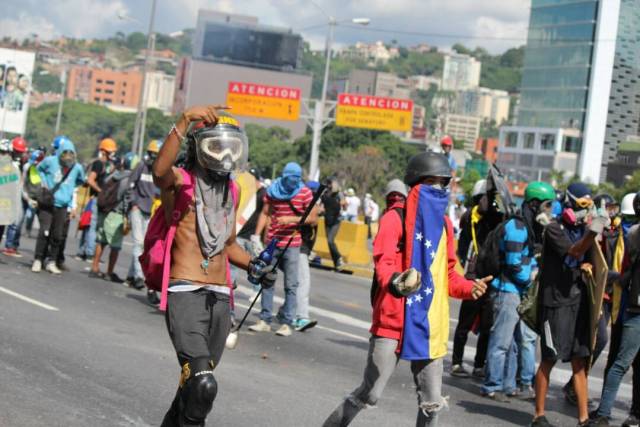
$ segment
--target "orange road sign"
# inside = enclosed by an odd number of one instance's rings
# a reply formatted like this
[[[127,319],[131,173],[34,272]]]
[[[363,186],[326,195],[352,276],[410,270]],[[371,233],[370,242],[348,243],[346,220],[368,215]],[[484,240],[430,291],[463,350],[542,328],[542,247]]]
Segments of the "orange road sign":
[[[413,100],[370,96],[357,94],[341,93],[338,97],[338,101],[336,109],[336,126],[373,129],[377,130],[398,131],[406,132],[412,130],[413,112]]]
[[[299,88],[273,86],[254,83],[230,81],[228,86],[227,99],[227,105],[232,107],[232,113],[238,115],[265,118],[269,119],[294,121],[299,119],[300,114],[301,92]]]

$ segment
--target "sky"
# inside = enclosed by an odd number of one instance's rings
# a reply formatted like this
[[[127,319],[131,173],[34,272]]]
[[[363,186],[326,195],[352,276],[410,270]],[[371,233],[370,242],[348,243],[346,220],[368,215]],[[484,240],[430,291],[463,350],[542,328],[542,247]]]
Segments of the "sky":
[[[428,44],[446,48],[457,42],[470,47],[480,46],[495,54],[525,43],[530,4],[530,0],[157,0],[155,31],[167,33],[195,27],[198,10],[202,8],[257,16],[262,24],[291,28],[302,35],[316,49],[322,48],[326,37],[328,16],[334,16],[338,21],[361,17],[369,18],[371,22],[368,27],[338,25],[334,41],[338,47],[361,41],[366,42],[397,40],[401,45]],[[119,32],[147,31],[152,0],[3,0],[3,13],[0,19],[0,35],[21,39],[36,33],[43,40],[64,36],[83,38],[104,38]],[[123,20],[118,16],[131,17]]]

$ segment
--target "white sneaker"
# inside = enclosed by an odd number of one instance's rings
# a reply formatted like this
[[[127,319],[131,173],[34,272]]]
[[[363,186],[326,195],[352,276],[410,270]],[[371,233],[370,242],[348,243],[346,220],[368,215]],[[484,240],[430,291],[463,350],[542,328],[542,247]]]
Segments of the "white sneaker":
[[[254,332],[270,332],[271,330],[271,325],[267,323],[263,320],[259,320],[259,321],[249,327],[249,331],[250,330]]]
[[[31,271],[35,273],[40,273],[42,269],[42,262],[39,260],[34,260],[33,264],[32,265]]]
[[[62,273],[62,271],[57,267],[56,263],[52,261],[52,262],[47,263],[46,267],[46,271],[47,271],[52,274],[57,275],[63,274]]]
[[[292,329],[289,325],[285,324],[284,324],[276,331],[276,335],[280,336],[287,337],[292,335]]]

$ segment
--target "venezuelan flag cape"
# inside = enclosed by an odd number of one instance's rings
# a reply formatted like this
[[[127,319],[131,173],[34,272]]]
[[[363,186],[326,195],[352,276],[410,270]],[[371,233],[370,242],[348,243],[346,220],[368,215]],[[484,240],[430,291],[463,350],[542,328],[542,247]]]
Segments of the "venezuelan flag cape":
[[[406,297],[404,324],[400,354],[401,358],[407,360],[420,360],[441,358],[446,355],[449,327],[447,237],[444,217],[448,201],[448,192],[424,185],[413,187],[407,199],[405,221],[406,234],[405,249],[405,266],[412,267],[421,272],[422,280],[420,288],[414,293]]]

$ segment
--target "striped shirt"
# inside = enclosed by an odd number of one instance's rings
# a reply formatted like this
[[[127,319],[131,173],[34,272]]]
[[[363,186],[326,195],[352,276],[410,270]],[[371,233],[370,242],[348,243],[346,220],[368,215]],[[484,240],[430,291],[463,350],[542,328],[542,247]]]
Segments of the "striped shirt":
[[[274,199],[267,194],[264,201],[271,206],[271,219],[267,235],[267,242],[269,242],[274,238],[278,239],[277,247],[282,248],[286,246],[291,236],[295,231],[298,223],[283,225],[278,224],[278,218],[285,216],[301,216],[305,211],[313,199],[313,193],[309,188],[303,187],[298,194],[289,201]],[[290,247],[300,247],[302,242],[300,233],[296,232],[291,243]],[[290,203],[295,208],[296,212],[291,208]]]
[[[503,236],[499,246],[503,263],[503,268],[499,277],[494,278],[491,283],[492,287],[502,292],[515,293],[523,293],[528,289],[531,279],[531,271],[537,267],[535,259],[529,249],[528,242],[528,232],[526,227],[523,222],[513,217],[504,225]]]

